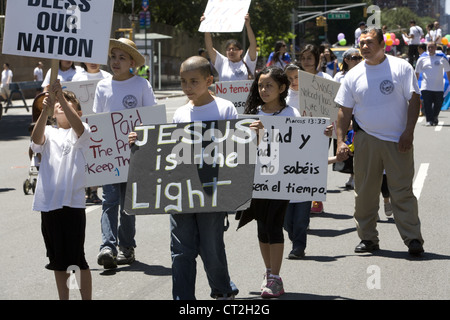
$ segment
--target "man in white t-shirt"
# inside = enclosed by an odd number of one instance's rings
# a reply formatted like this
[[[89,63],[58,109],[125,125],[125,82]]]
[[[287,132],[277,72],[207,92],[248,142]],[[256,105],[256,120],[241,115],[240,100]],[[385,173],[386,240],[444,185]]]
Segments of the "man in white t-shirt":
[[[418,59],[415,70],[417,79],[422,73],[421,91],[423,102],[423,106],[425,113],[427,124],[427,126],[433,126],[438,124],[438,118],[444,98],[444,72],[447,73],[447,76],[450,80],[450,65],[446,58],[442,55],[436,55],[437,46],[435,42],[429,42],[427,46],[428,51],[428,55],[423,55]]]
[[[5,101],[6,102],[10,94],[9,84],[12,83],[13,74],[11,70],[8,63],[4,63],[3,66],[3,70],[1,74],[1,83],[0,85],[1,95]]]
[[[423,29],[419,26],[417,26],[415,20],[411,20],[410,23],[410,27],[409,34],[404,33],[405,37],[409,39],[408,54],[408,59],[411,65],[414,66],[419,56],[418,51],[418,46],[420,43],[421,38],[424,36]]]
[[[358,27],[355,31],[355,48],[358,48],[359,46],[359,39],[361,34],[363,30],[365,30],[367,26],[365,22],[363,21],[359,23]]]
[[[36,67],[33,72],[34,80],[35,81],[42,81],[44,80],[43,73],[43,63],[39,61]]]
[[[434,24],[435,33],[434,42],[439,43],[441,42],[442,38],[442,30],[438,21],[436,21],[432,24]]]
[[[414,174],[413,134],[419,113],[419,87],[413,68],[404,60],[384,54],[385,43],[381,29],[369,29],[360,36],[360,49],[365,61],[352,68],[345,77],[334,101],[341,106],[338,113],[337,134],[337,156],[345,158],[349,153],[349,146],[345,143],[347,130],[354,114],[353,127],[355,131],[354,143],[355,203],[355,211],[354,216],[360,241],[354,252],[371,252],[379,249],[378,233],[376,229],[378,217],[379,198],[383,174],[385,169],[396,224],[404,243],[408,246],[410,254],[417,255],[423,252],[423,240],[421,235],[417,201],[412,190],[412,181]]]

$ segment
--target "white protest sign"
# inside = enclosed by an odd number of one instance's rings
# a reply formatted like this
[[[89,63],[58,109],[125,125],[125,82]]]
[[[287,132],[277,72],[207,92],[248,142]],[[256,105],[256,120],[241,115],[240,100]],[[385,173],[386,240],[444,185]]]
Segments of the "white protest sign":
[[[83,121],[89,124],[91,131],[91,144],[86,159],[86,170],[87,186],[97,186],[116,183],[126,182],[128,177],[128,170],[130,158],[130,147],[128,143],[128,134],[133,131],[135,127],[141,125],[167,123],[165,105],[159,105],[155,106],[129,109],[108,113],[95,114],[81,117]]]
[[[329,138],[324,135],[324,131],[329,122],[326,118],[265,116],[259,117],[264,125],[264,133],[258,146],[258,154],[253,187],[253,198],[280,199],[298,201],[325,201],[327,189],[328,157],[328,148]]]
[[[243,29],[245,21],[245,16],[248,12],[250,6],[251,0],[209,0],[204,13],[206,19],[201,22],[199,29],[199,32],[216,32],[220,33],[241,32]]]
[[[243,114],[245,109],[245,105],[253,80],[243,80],[239,81],[231,81],[217,82],[215,86],[215,92],[216,96],[217,96],[230,101],[234,104],[239,114]]]
[[[95,1],[83,0],[15,0],[7,2],[4,37],[2,52],[6,54],[44,58],[59,60],[67,60],[103,64],[107,64],[107,54],[110,36],[114,0]]]
[[[299,98],[300,114],[304,117],[323,117],[330,118],[330,121],[333,126],[333,135],[332,137],[336,139],[336,128],[339,105],[334,102],[335,97],[340,87],[340,83],[299,70]]]
[[[82,113],[84,116],[94,114],[93,109],[92,110],[95,96],[95,92],[97,84],[100,80],[88,80],[84,81],[76,81],[64,82],[61,84],[63,89],[73,92],[77,98],[80,102],[82,109]]]

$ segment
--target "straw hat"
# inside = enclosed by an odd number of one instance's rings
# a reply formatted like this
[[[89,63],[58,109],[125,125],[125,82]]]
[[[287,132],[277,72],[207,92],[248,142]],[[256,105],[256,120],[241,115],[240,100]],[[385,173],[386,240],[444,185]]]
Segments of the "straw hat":
[[[135,62],[136,64],[136,68],[137,68],[145,64],[145,58],[137,49],[136,44],[132,41],[126,38],[120,38],[118,39],[110,39],[110,44],[109,51],[110,53],[113,48],[117,48],[126,52],[130,55]]]

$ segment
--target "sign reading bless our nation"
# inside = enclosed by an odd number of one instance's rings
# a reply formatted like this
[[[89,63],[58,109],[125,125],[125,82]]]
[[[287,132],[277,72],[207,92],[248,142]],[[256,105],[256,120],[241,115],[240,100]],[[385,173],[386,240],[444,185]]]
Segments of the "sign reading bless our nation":
[[[6,54],[44,58],[103,64],[107,64],[107,51],[109,47],[109,42],[114,0],[95,1],[85,0],[15,0],[7,2],[4,38],[2,52]]]

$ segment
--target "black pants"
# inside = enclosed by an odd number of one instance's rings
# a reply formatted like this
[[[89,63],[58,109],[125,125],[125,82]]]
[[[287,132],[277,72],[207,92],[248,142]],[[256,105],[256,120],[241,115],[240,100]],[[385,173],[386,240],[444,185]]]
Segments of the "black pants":
[[[424,90],[421,92],[423,100],[423,107],[427,122],[431,122],[434,124],[438,124],[438,117],[444,100],[443,91],[434,91]]]
[[[419,56],[418,49],[418,45],[411,45],[411,43],[408,47],[408,59],[410,64],[414,67],[415,67],[415,64]]]

